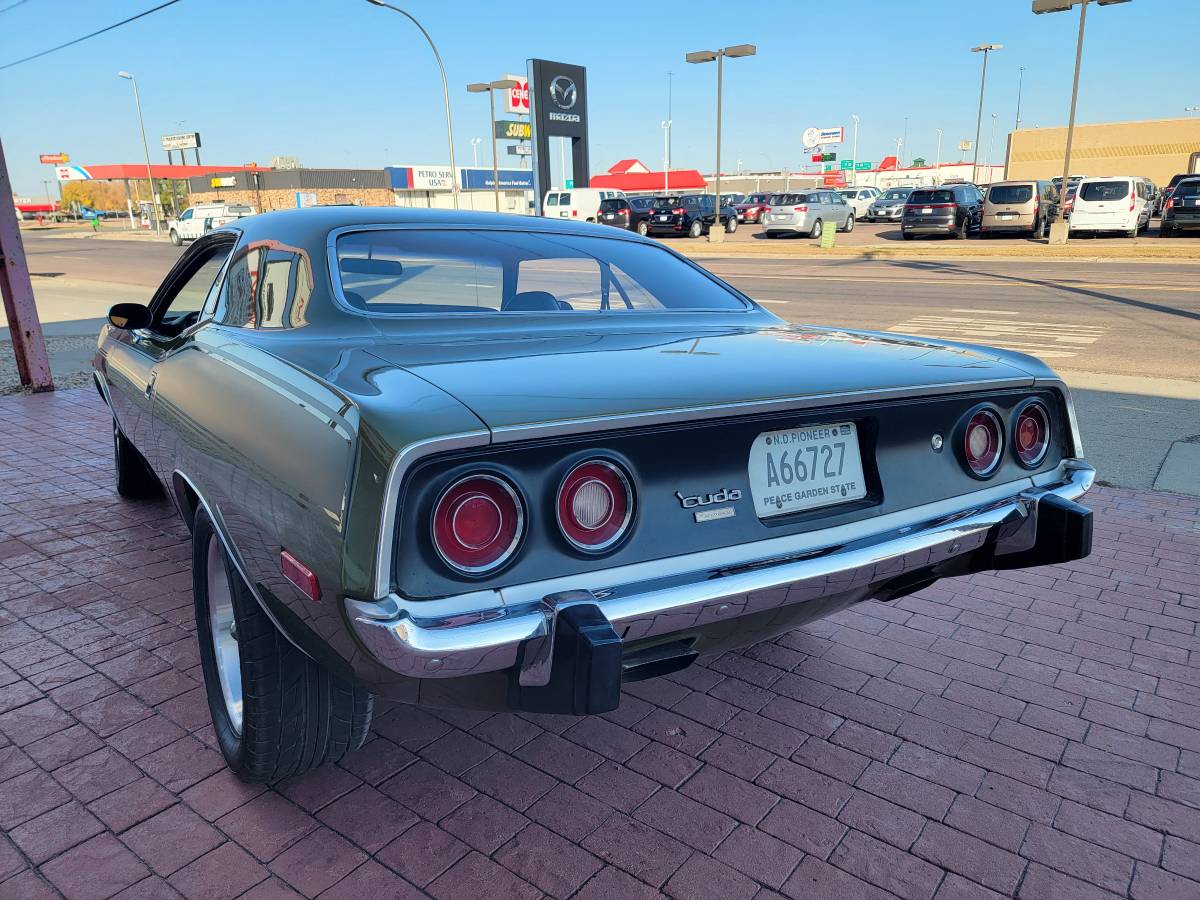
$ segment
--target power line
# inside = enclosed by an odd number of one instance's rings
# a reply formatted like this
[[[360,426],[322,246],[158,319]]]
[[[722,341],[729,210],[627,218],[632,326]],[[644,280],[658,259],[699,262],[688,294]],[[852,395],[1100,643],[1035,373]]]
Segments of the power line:
[[[99,30],[46,50],[0,66],[1,71],[50,54],[82,42],[110,31],[177,3],[180,0],[168,0],[160,5],[118,22]],[[26,0],[19,0],[20,3]]]
[[[29,1],[27,0],[16,0],[16,1],[0,9],[0,14],[7,12]]]

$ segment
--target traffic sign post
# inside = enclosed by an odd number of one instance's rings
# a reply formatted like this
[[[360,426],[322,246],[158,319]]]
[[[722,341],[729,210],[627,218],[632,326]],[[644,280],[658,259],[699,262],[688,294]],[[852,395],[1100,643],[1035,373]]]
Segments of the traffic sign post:
[[[852,159],[844,159],[840,161],[840,170],[853,170],[855,167],[855,161]]]

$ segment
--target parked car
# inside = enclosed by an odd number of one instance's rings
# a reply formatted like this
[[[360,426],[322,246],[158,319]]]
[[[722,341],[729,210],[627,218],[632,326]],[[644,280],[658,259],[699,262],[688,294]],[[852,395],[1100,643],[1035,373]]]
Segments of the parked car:
[[[605,224],[636,231],[640,234],[647,235],[649,219],[655,197],[623,197],[601,200],[599,222]]]
[[[1161,190],[1157,186],[1151,179],[1144,177],[1139,178],[1145,185],[1146,197],[1149,203],[1151,217],[1160,215],[1163,203]]]
[[[221,202],[197,204],[184,210],[177,218],[167,219],[168,235],[173,244],[178,246],[187,241],[196,240],[204,234],[238,219],[255,214],[255,209],[251,205]]]
[[[852,231],[855,223],[854,211],[837,191],[826,189],[813,189],[802,192],[782,194],[772,200],[772,205],[761,219],[763,233],[769,238],[775,238],[783,234],[798,234],[819,239],[825,227],[833,227],[837,230],[847,232]]]
[[[742,202],[734,205],[738,221],[742,223],[759,223],[762,214],[769,208],[773,195],[766,193],[754,193],[746,196]]]
[[[737,192],[721,193],[722,206],[733,206],[735,207],[745,199],[745,194]]]
[[[966,239],[970,233],[978,230],[982,218],[983,202],[982,194],[974,184],[960,183],[927,188],[915,188],[906,202],[901,219],[901,232],[904,239],[909,240],[919,235],[943,234]]]
[[[559,218],[578,219],[590,222],[598,221],[601,201],[626,197],[624,193],[616,190],[585,188],[573,188],[569,190],[553,190],[546,193],[543,205],[543,216]]]
[[[870,206],[882,193],[875,187],[861,187],[843,189],[838,192],[846,201],[853,211],[856,219],[862,219],[868,217]]]
[[[622,683],[683,670],[700,655],[756,643],[865,599],[893,600],[952,575],[1068,562],[1091,551],[1091,512],[1075,502],[1092,485],[1067,387],[1042,361],[1018,353],[896,335],[788,324],[709,272],[654,241],[599,225],[441,210],[332,206],[268,213],[210,232],[185,251],[149,303],[113,306],[98,339],[94,379],[111,413],[117,493],[129,499],[165,494],[190,531],[198,658],[216,743],[236,776],[272,783],[339,758],[365,743],[376,696],[408,703],[570,715],[602,714],[618,707]]]
[[[1069,219],[1069,228],[1072,233],[1087,232],[1120,232],[1129,237],[1134,237],[1150,224],[1152,209],[1144,179],[1128,176],[1099,176],[1081,179]]]
[[[735,208],[723,205],[718,216],[715,196],[711,194],[693,194],[679,196],[655,198],[650,215],[647,221],[647,233],[651,235],[684,234],[695,239],[707,233],[714,226],[723,227],[727,233],[733,233],[738,228],[738,220]]]
[[[1171,199],[1174,190],[1181,180],[1198,177],[1198,173],[1178,173],[1172,177],[1167,185],[1160,191],[1159,208],[1160,211],[1166,208],[1166,203]]]
[[[865,219],[870,222],[885,221],[898,221],[902,218],[903,208],[914,187],[898,187],[888,189],[875,199],[868,208]]]
[[[1180,231],[1200,229],[1200,177],[1193,176],[1176,183],[1163,211],[1159,233],[1159,237],[1173,237]]]
[[[1014,180],[990,184],[986,193],[979,233],[985,236],[1006,233],[1021,233],[1033,237],[1040,237],[1048,230],[1049,224],[1057,217],[1057,195],[1052,184],[1046,180]]]

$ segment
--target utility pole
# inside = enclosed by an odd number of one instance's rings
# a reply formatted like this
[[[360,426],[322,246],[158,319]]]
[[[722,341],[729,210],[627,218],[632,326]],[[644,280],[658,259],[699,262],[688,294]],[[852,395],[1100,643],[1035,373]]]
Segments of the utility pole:
[[[977,171],[979,150],[979,141],[981,129],[982,114],[988,57],[989,53],[1003,48],[1002,44],[987,43],[971,48],[971,52],[983,52],[983,62],[980,87],[979,103],[977,117],[977,127],[975,139],[972,173],[972,183],[976,182],[978,177]]]
[[[940,184],[940,169],[943,129],[936,129],[937,137],[938,135],[935,169],[935,184]]]
[[[1020,114],[1023,83],[1023,76],[1024,68],[1022,65],[1019,69],[1019,80],[1017,101],[1015,125],[1013,130],[1020,130],[1021,122],[1021,118]]]
[[[855,114],[851,115],[854,125],[852,152],[852,158],[856,167],[858,162],[857,151],[857,146],[860,117]],[[851,169],[851,186],[856,186],[857,175],[856,170]]]
[[[36,392],[50,391],[54,389],[47,351],[35,302],[27,262],[23,248],[15,209],[11,201],[12,187],[8,174],[2,143],[0,143],[0,288],[19,378],[22,385]]]

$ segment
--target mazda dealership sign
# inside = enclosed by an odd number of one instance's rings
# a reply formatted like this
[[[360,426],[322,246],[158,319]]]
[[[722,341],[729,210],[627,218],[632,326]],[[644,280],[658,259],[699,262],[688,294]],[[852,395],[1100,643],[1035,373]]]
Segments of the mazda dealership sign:
[[[571,178],[575,187],[587,187],[589,174],[586,72],[584,67],[545,60],[529,60],[528,94],[533,127],[537,210],[541,213],[541,201],[551,184],[549,143],[551,137],[561,137],[570,141],[572,166]]]

